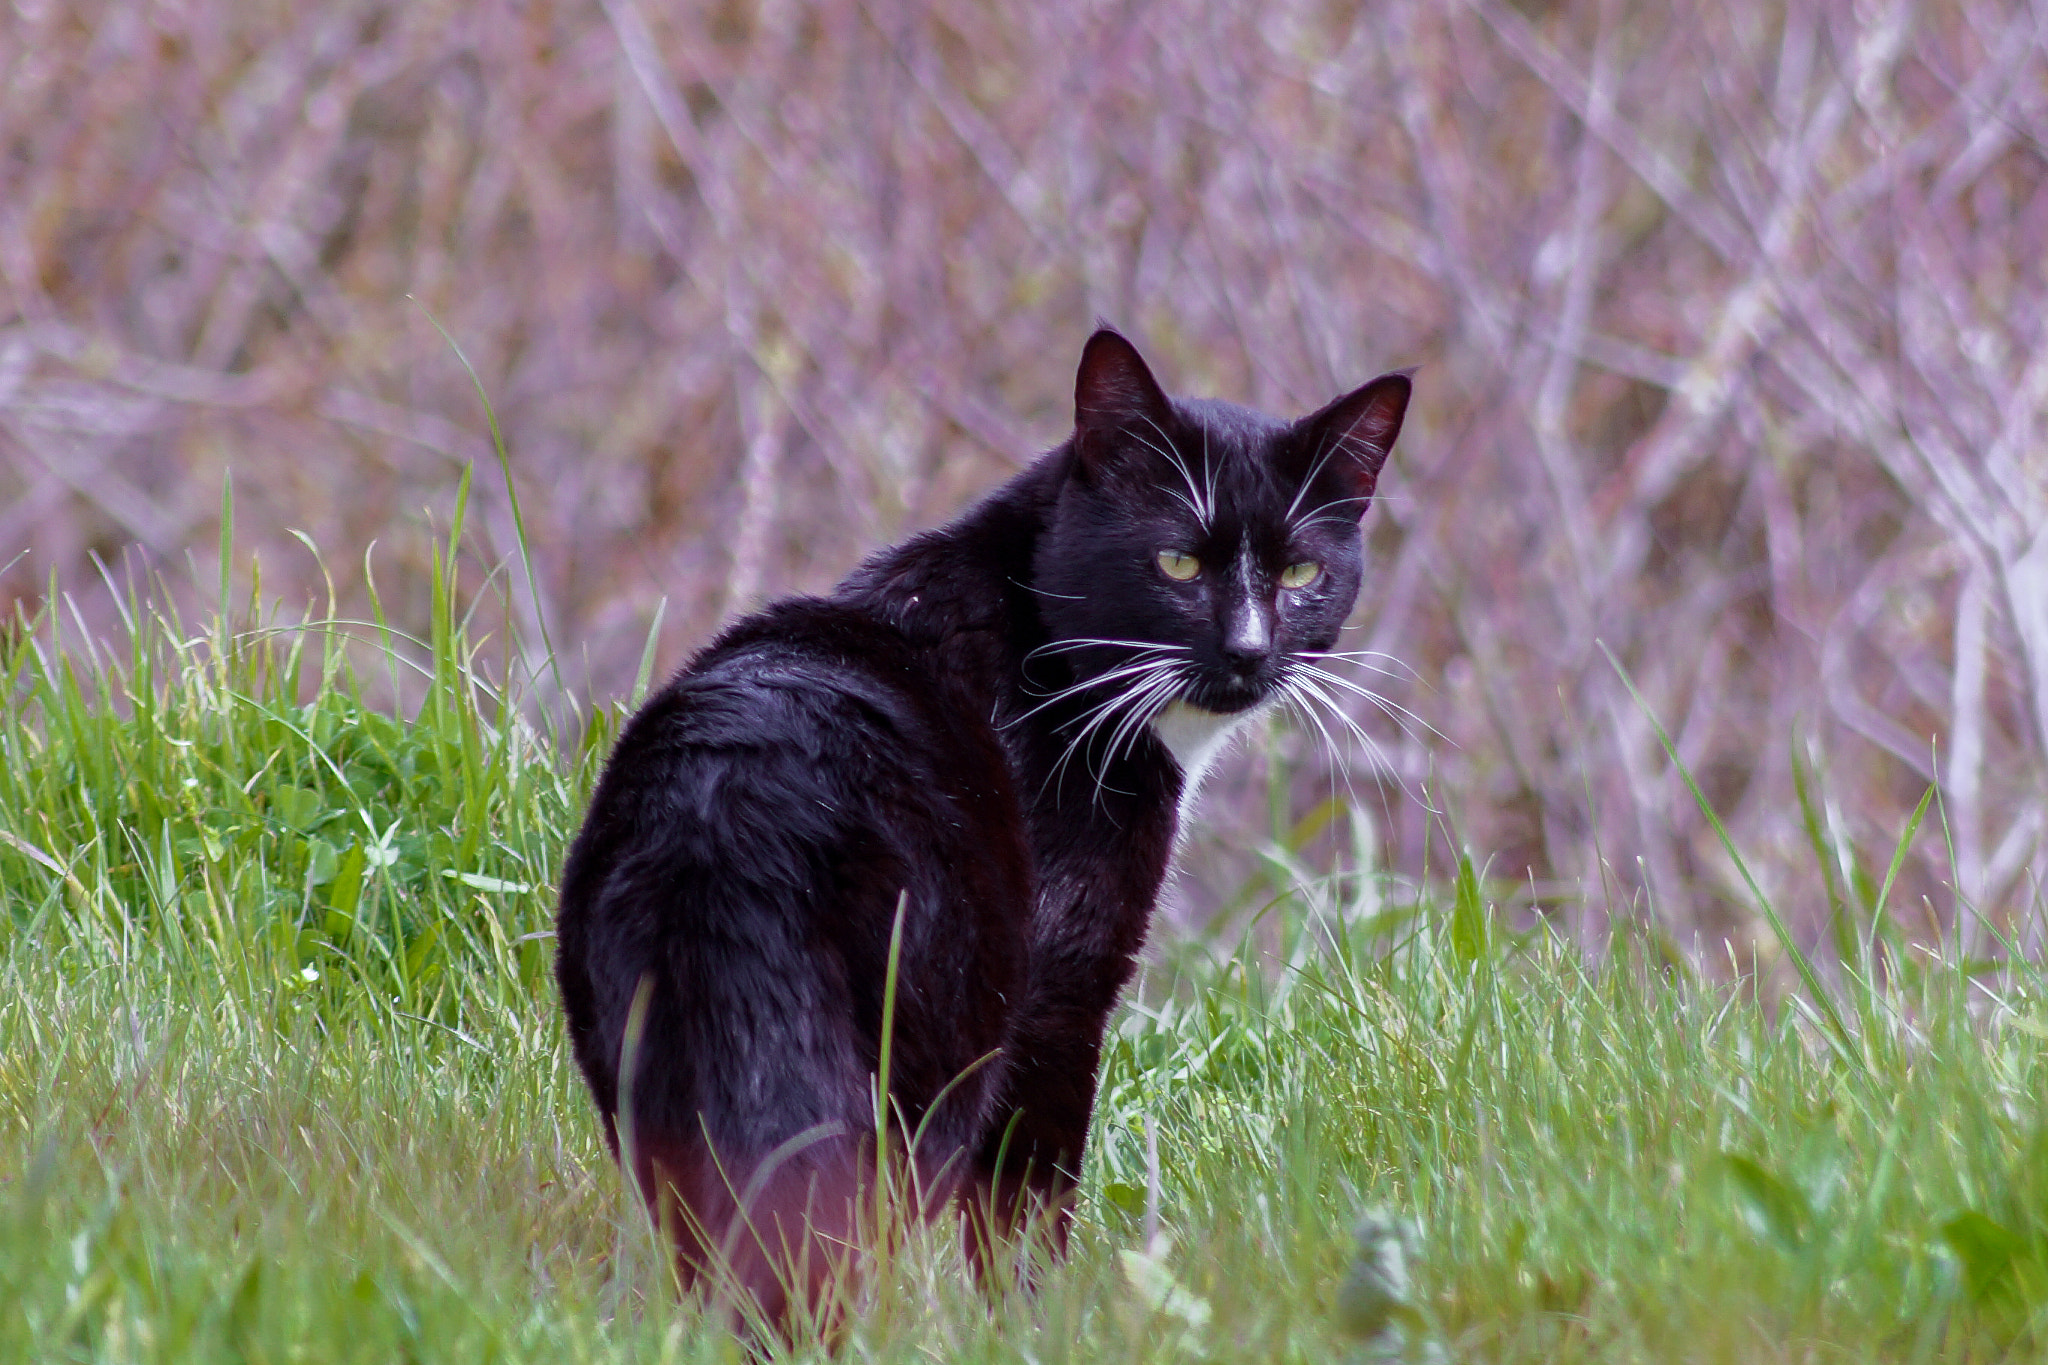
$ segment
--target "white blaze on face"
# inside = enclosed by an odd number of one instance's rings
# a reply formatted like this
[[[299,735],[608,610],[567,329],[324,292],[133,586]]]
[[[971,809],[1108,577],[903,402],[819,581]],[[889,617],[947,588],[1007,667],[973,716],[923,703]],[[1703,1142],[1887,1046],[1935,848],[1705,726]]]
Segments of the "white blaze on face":
[[[1172,755],[1184,778],[1177,819],[1180,834],[1184,837],[1191,811],[1202,782],[1218,758],[1249,721],[1264,713],[1273,702],[1269,701],[1233,714],[1215,713],[1176,699],[1160,711],[1150,723],[1154,734]],[[1226,627],[1234,643],[1257,650],[1271,647],[1273,625],[1256,598],[1256,578],[1248,535],[1240,545],[1237,567],[1241,588],[1240,610]]]
[[[1250,542],[1248,536],[1241,545],[1238,561],[1238,575],[1240,587],[1240,601],[1228,624],[1228,641],[1231,647],[1249,654],[1260,653],[1270,648],[1272,643],[1272,625],[1264,604],[1260,601]]]

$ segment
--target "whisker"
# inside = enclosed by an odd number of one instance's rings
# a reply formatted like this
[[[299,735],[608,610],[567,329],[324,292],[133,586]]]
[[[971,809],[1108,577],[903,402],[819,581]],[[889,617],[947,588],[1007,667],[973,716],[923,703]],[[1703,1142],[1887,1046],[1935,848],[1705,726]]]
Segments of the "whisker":
[[[1089,804],[1101,804],[1103,791],[1110,790],[1110,765],[1116,761],[1116,739],[1133,716],[1142,714],[1148,699],[1179,687],[1171,677],[1154,677],[1116,698],[1113,706],[1106,706],[1060,758],[1063,766],[1074,753],[1085,753],[1085,741],[1113,716],[1121,712],[1108,741],[1097,759],[1083,759],[1083,766],[1096,785]]]
[[[1171,439],[1148,417],[1147,423],[1160,433],[1162,444],[1154,442],[1135,429],[1125,428],[1124,433],[1179,469],[1187,480],[1191,495],[1197,492],[1184,463],[1173,448]],[[1191,503],[1191,510],[1200,511]]]
[[[1157,669],[1169,666],[1163,659],[1131,661],[1112,670],[1083,679],[1049,694],[1034,692],[1030,695],[1045,697],[1040,704],[1012,719],[1003,723],[1005,727],[1019,723],[1072,696],[1131,677],[1138,677]]]
[[[1008,580],[1014,586],[1021,587],[1028,591],[1041,596],[1063,600],[1078,601],[1085,600],[1084,596],[1080,594],[1059,593],[1030,584],[1011,576]]]
[[[1366,505],[1370,504],[1378,495],[1370,496],[1353,496],[1331,499],[1316,506],[1313,514],[1297,522],[1291,520],[1294,508],[1291,504],[1288,512],[1289,524],[1294,530],[1325,523],[1343,526],[1355,526]],[[1359,510],[1354,513],[1339,513],[1334,510],[1351,504],[1359,504]],[[1295,498],[1298,504],[1300,494]]]
[[[1214,471],[1207,458],[1208,431],[1203,428],[1205,478],[1203,488],[1198,488],[1192,473],[1174,446],[1172,439],[1155,420],[1147,416],[1143,419],[1157,432],[1164,446],[1154,444],[1135,431],[1128,433],[1172,464],[1181,475],[1193,499],[1190,509],[1205,529],[1213,524],[1215,517]]]
[[[1156,661],[1149,666],[1154,676],[1116,693],[1077,717],[1080,727],[1066,746],[1041,789],[1041,793],[1057,779],[1075,754],[1087,744],[1090,738],[1124,708],[1140,704],[1147,697],[1164,688],[1177,689],[1180,669],[1176,665]],[[1104,774],[1097,772],[1098,798]]]
[[[1031,688],[1027,682],[1022,689],[1030,695],[1044,698],[1041,704],[1002,724],[1013,725],[1038,713],[1066,698],[1099,686],[1139,674],[1164,662],[1162,656],[1191,653],[1189,646],[1116,640],[1075,639],[1051,644],[1032,651],[1025,656],[1026,662],[1042,653],[1056,653],[1091,645],[1122,648],[1136,651],[1136,657],[1126,660],[1115,668],[1077,680],[1067,686],[1048,693]]]
[[[1282,703],[1288,711],[1307,725],[1312,725],[1321,736],[1325,752],[1334,756],[1340,752],[1340,747],[1312,706],[1302,697],[1283,687],[1280,693]],[[1328,765],[1332,780],[1332,795],[1335,796],[1335,784],[1341,778],[1346,795],[1354,807],[1358,802],[1358,793],[1352,780],[1350,764],[1332,761]]]
[[[1297,676],[1284,684],[1285,694],[1302,699],[1304,706],[1311,700],[1318,703],[1351,734],[1357,739],[1370,762],[1392,779],[1405,796],[1415,800],[1415,794],[1382,745],[1363,728],[1314,682]],[[1355,803],[1355,787],[1351,792]]]
[[[1152,680],[1128,694],[1123,715],[1104,744],[1099,763],[1090,766],[1095,782],[1095,791],[1091,800],[1098,803],[1107,787],[1107,772],[1126,742],[1134,743],[1147,721],[1181,689],[1181,680],[1177,670]]]
[[[1354,514],[1327,514],[1320,511],[1315,515],[1290,524],[1292,529],[1298,531],[1308,527],[1325,524],[1349,528],[1357,525],[1362,512]],[[1360,499],[1344,499],[1343,502],[1362,502],[1368,500]],[[1331,506],[1336,504],[1325,504]]]
[[[1360,731],[1366,765],[1373,770],[1375,782],[1389,781],[1409,801],[1417,800],[1417,793],[1386,751],[1372,736]],[[1296,696],[1301,713],[1314,717],[1320,708],[1347,723],[1350,718],[1325,695],[1303,691]],[[1342,778],[1347,796],[1354,807],[1359,804],[1360,796],[1352,777],[1352,769],[1349,763],[1332,764],[1333,796],[1335,792],[1336,768],[1343,768]],[[1387,809],[1383,790],[1380,803],[1383,811]]]
[[[1371,703],[1396,722],[1411,738],[1415,737],[1407,722],[1413,721],[1441,741],[1449,739],[1416,713],[1369,688],[1309,662],[1297,658],[1289,661],[1291,668],[1298,669],[1327,683],[1344,689]]]
[[[1168,661],[1164,651],[1143,651],[1133,658],[1126,660],[1112,668],[1103,672],[1076,679],[1074,683],[1063,689],[1063,693],[1081,690],[1098,682],[1113,678],[1136,668],[1153,666]],[[1047,695],[1041,692],[1033,692],[1032,695]]]
[[[1285,686],[1298,690],[1300,696],[1317,701],[1359,740],[1369,759],[1390,777],[1408,800],[1419,800],[1417,794],[1379,742],[1367,732],[1317,683],[1305,676],[1297,676],[1286,681]]]
[[[1069,741],[1048,773],[1045,783],[1041,785],[1040,795],[1059,778],[1075,753],[1086,740],[1089,733],[1100,723],[1103,716],[1123,702],[1126,693],[1118,693],[1082,715],[1087,722]]]
[[[1150,677],[1125,690],[1116,700],[1119,708],[1126,708],[1124,719],[1141,707],[1153,695],[1177,689],[1181,685],[1182,670],[1172,665],[1163,665]],[[1116,708],[1103,711],[1096,724],[1106,721]],[[1121,731],[1121,721],[1116,729]]]
[[[1424,681],[1418,671],[1396,656],[1380,651],[1299,651],[1292,656],[1297,659],[1329,660],[1346,662],[1385,677],[1410,679],[1419,683]],[[1367,660],[1384,660],[1395,667],[1389,668]]]
[[[1329,441],[1315,459],[1282,517],[1282,521],[1290,521],[1306,493],[1331,456],[1343,446],[1343,437],[1333,441]]]
[[[1163,709],[1184,686],[1186,679],[1185,670],[1175,669],[1172,673],[1163,675],[1147,686],[1147,693],[1141,702],[1131,707],[1111,735],[1106,752],[1105,762],[1113,761],[1118,751],[1133,746],[1146,724]]]
[[[1317,683],[1305,677],[1289,678],[1283,686],[1286,690],[1322,703],[1330,713],[1362,746],[1373,750],[1377,746],[1372,736]]]
[[[1209,429],[1205,423],[1202,428],[1202,453],[1205,481],[1205,498],[1213,520],[1216,498],[1216,485],[1219,474],[1218,462],[1211,459],[1209,449]]]
[[[1026,662],[1041,655],[1050,655],[1086,647],[1115,647],[1137,650],[1187,653],[1192,649],[1187,645],[1162,642],[1083,637],[1076,637],[1047,643],[1029,651],[1025,657]]]

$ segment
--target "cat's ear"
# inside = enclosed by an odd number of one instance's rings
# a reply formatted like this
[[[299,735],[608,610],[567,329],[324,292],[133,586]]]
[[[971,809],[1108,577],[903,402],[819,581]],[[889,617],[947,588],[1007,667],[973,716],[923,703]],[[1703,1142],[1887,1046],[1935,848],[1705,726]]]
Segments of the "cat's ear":
[[[1410,372],[1400,371],[1381,376],[1330,403],[1326,407],[1296,424],[1311,463],[1307,477],[1312,478],[1319,467],[1333,467],[1349,484],[1360,515],[1375,489],[1377,477],[1399,434],[1411,392]]]
[[[1084,348],[1076,379],[1076,442],[1085,467],[1094,470],[1113,447],[1113,438],[1118,431],[1153,428],[1163,433],[1171,421],[1170,403],[1135,347],[1118,332],[1105,327],[1092,334]]]

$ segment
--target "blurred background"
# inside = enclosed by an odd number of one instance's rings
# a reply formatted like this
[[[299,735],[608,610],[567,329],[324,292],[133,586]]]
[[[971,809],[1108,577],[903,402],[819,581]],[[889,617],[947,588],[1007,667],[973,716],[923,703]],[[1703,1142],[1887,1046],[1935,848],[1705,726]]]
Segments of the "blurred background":
[[[478,467],[471,522],[482,625],[539,650],[544,619],[571,692],[599,703],[627,693],[660,603],[657,666],[675,667],[730,613],[778,593],[827,588],[872,547],[940,521],[1066,434],[1078,347],[1098,318],[1128,330],[1169,388],[1299,414],[1388,367],[1419,365],[1416,405],[1367,524],[1373,566],[1347,647],[1391,653],[1406,670],[1360,677],[1414,717],[1356,708],[1380,754],[1336,753],[1281,726],[1219,778],[1177,912],[1196,919],[1253,885],[1264,853],[1324,867],[1340,843],[1412,878],[1470,847],[1499,897],[1598,939],[1625,916],[1723,963],[1762,941],[1752,899],[1603,647],[1628,670],[1767,890],[1806,937],[1875,888],[1922,793],[1941,787],[1891,898],[1896,912],[1987,944],[2000,926],[2038,948],[2048,750],[2048,277],[2048,12],[2016,1],[1646,4],[1635,0],[866,2],[13,1],[0,22],[0,606],[33,613],[55,577],[86,629],[115,633],[120,583],[140,571],[209,604],[224,475],[232,471],[240,557],[260,553],[265,597],[367,615],[366,561],[387,611],[423,628],[430,554],[465,466]],[[478,393],[437,322],[466,354],[497,411],[534,550],[530,592]],[[1311,838],[1332,792],[1358,817]]]

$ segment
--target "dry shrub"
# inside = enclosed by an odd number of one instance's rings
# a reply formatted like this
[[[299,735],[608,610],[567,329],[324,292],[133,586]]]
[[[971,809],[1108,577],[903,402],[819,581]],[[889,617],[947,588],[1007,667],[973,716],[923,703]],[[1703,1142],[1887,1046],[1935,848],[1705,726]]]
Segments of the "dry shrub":
[[[385,601],[412,604],[458,469],[491,460],[478,400],[432,319],[461,342],[498,408],[537,547],[538,599],[510,592],[526,640],[538,605],[577,686],[623,691],[657,598],[667,597],[664,664],[764,594],[826,587],[872,545],[939,519],[1063,433],[1076,348],[1098,315],[1139,335],[1171,385],[1299,412],[1383,367],[1420,364],[1419,403],[1369,528],[1377,565],[1354,639],[1414,668],[1382,687],[1442,736],[1360,709],[1385,754],[1348,772],[1394,866],[1419,872],[1434,819],[1409,794],[1428,784],[1497,875],[1580,924],[1637,909],[1686,934],[1754,938],[1746,894],[1599,645],[1624,662],[1787,913],[1810,935],[1830,909],[1793,784],[1794,755],[1822,770],[1816,824],[1878,868],[1926,784],[1940,780],[1948,839],[1923,835],[1896,901],[1976,904],[2037,934],[2048,674],[2048,460],[2044,460],[2048,84],[2036,14],[2020,3],[1422,3],[749,3],[67,3],[21,0],[1,18],[0,558],[12,596],[33,599],[54,570],[89,621],[109,618],[86,558],[207,563],[225,468],[272,591],[304,598],[321,582],[293,527],[334,553],[345,613],[364,609],[360,548],[373,540]],[[484,559],[513,553],[503,488],[480,479]]]

